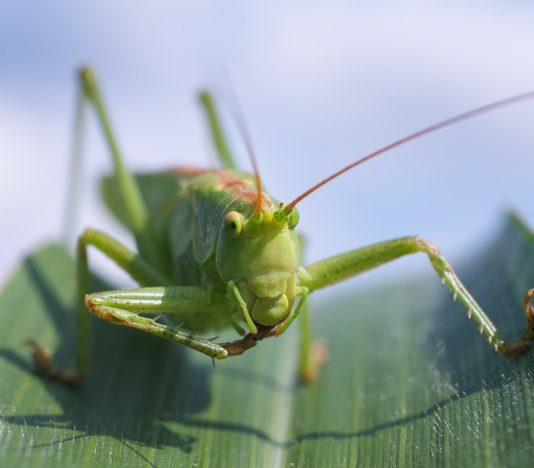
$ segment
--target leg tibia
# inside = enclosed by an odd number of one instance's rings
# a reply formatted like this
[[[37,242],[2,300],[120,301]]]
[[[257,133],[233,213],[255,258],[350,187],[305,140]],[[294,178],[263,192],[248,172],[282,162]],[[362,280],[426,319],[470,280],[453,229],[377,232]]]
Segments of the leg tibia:
[[[505,342],[493,323],[463,285],[450,265],[434,245],[415,236],[402,238],[384,242],[348,252],[313,264],[306,268],[309,277],[303,277],[303,281],[311,291],[322,288],[351,277],[406,255],[421,252],[427,255],[434,269],[451,292],[454,299],[460,300],[467,310],[467,316],[475,321],[481,334],[485,335],[489,343],[497,352],[507,355],[516,354],[525,349],[529,341],[534,340],[534,313],[529,301],[534,294],[534,290],[529,291],[525,298],[525,312],[527,316],[528,326],[527,330],[520,339],[509,343]]]
[[[140,313],[161,314],[174,314],[201,313],[212,309],[217,306],[217,299],[210,298],[209,302],[204,292],[198,288],[188,287],[168,287],[166,288],[143,288],[136,290],[122,290],[91,294],[86,296],[85,303],[90,312],[99,318],[117,325],[126,326],[150,333],[201,352],[213,358],[222,359],[228,356],[228,352],[221,346],[208,340],[203,339],[158,322],[154,319],[139,315]]]
[[[91,69],[87,67],[82,67],[79,72],[80,86],[84,96],[93,106],[96,112],[104,137],[112,158],[114,167],[114,172],[120,186],[122,195],[127,211],[131,227],[135,234],[141,234],[145,228],[148,216],[145,205],[135,180],[131,173],[127,170],[123,162],[103,101],[95,75]]]
[[[445,284],[451,292],[454,300],[458,299],[466,308],[468,318],[473,318],[478,325],[480,333],[486,336],[490,344],[494,347],[496,351],[503,353],[506,349],[506,344],[491,321],[461,282],[449,264],[434,245],[417,237],[411,240],[417,246],[417,250],[426,253],[434,269],[441,278],[443,284]]]
[[[155,240],[149,225],[149,216],[146,205],[136,180],[123,161],[98,84],[94,73],[89,67],[82,67],[79,72],[79,79],[82,96],[94,109],[113,162],[114,175],[124,207],[129,226],[135,238],[140,253],[154,265],[159,266],[164,265],[164,260]]]

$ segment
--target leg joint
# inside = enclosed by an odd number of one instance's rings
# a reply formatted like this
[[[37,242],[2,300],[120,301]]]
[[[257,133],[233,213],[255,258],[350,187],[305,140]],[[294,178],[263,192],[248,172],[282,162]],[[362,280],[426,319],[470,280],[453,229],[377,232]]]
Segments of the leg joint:
[[[433,256],[441,256],[441,254],[438,248],[432,243],[426,240],[425,240],[418,236],[415,236],[414,239],[415,244],[419,250]]]
[[[94,310],[98,307],[95,294],[86,294],[84,297],[84,303],[86,307],[93,315],[97,315]]]

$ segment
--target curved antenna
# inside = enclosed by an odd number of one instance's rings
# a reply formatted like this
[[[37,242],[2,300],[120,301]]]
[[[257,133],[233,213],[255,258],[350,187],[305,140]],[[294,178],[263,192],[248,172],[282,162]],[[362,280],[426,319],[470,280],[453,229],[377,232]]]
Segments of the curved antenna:
[[[226,106],[234,120],[241,136],[242,137],[254,171],[257,193],[255,209],[254,214],[260,214],[263,201],[263,194],[261,178],[259,172],[256,155],[252,142],[250,131],[246,124],[246,120],[242,110],[236,93],[231,86],[233,101],[233,106],[229,105],[229,103],[225,102]]]
[[[534,91],[531,91],[495,102],[457,115],[442,121],[406,136],[383,147],[367,155],[344,167],[316,184],[297,197],[285,206],[285,211],[289,212],[301,201],[315,191],[346,172],[359,165],[394,148],[428,134],[460,122],[497,109],[506,106],[521,102],[528,99],[534,98]]]

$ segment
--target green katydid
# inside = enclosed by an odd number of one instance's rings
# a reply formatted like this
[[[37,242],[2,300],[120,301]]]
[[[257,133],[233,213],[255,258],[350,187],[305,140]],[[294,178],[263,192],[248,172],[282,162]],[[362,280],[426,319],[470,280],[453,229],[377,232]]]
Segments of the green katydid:
[[[238,120],[254,169],[253,174],[238,171],[225,139],[214,102],[207,92],[201,93],[201,102],[206,114],[213,141],[223,167],[217,170],[186,168],[133,176],[123,163],[94,74],[89,68],[82,68],[79,74],[80,88],[77,122],[81,126],[86,103],[94,108],[112,157],[114,172],[102,182],[104,199],[110,209],[132,232],[138,249],[137,254],[103,232],[88,228],[79,238],[77,252],[79,305],[77,315],[78,332],[76,369],[66,370],[57,368],[49,354],[32,341],[34,360],[44,374],[68,384],[79,384],[87,374],[90,364],[90,320],[86,309],[97,317],[118,325],[136,328],[198,351],[214,359],[223,359],[243,353],[264,339],[282,335],[298,316],[300,323],[300,376],[308,381],[316,376],[321,356],[312,352],[310,322],[306,301],[309,293],[347,279],[406,255],[420,252],[426,254],[436,272],[455,298],[461,301],[480,331],[498,353],[508,356],[523,352],[534,337],[534,308],[530,303],[534,288],[525,293],[524,307],[528,325],[524,334],[518,340],[506,342],[488,317],[462,284],[449,264],[434,245],[416,236],[392,240],[357,249],[302,267],[299,239],[295,231],[299,218],[296,205],[314,191],[358,165],[404,143],[474,116],[534,97],[534,91],[510,98],[464,113],[421,130],[372,153],[339,170],[285,205],[262,191],[262,183],[248,135]],[[87,254],[89,245],[100,250],[135,280],[141,288],[108,291],[86,294],[90,277]],[[191,330],[200,331],[233,327],[241,337],[232,342],[220,343],[197,336]]]

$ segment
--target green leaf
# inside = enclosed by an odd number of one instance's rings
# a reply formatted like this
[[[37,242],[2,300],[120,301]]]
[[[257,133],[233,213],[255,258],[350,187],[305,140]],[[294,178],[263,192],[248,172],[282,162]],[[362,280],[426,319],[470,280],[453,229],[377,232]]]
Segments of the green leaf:
[[[323,466],[531,466],[534,455],[534,349],[516,359],[503,359],[490,349],[430,269],[424,278],[327,300],[316,295],[314,323],[316,334],[329,340],[330,358],[317,382],[304,388],[295,382],[297,337],[293,329],[287,336],[263,342],[243,356],[212,364],[209,359],[161,340],[95,320],[94,364],[91,374],[82,390],[69,389],[35,375],[24,340],[32,337],[50,349],[57,349],[57,360],[66,366],[72,362],[73,337],[74,263],[62,248],[51,244],[25,259],[0,295],[0,465],[5,466],[102,466],[110,464],[129,466]],[[486,249],[475,254],[459,272],[465,283],[507,337],[516,337],[526,326],[521,304],[524,292],[534,285],[534,238],[516,218],[510,218],[502,231]]]

